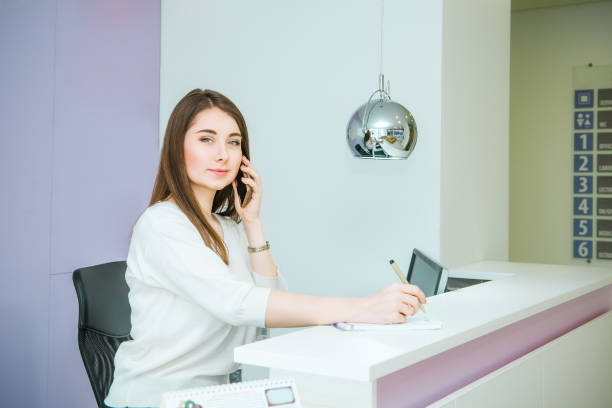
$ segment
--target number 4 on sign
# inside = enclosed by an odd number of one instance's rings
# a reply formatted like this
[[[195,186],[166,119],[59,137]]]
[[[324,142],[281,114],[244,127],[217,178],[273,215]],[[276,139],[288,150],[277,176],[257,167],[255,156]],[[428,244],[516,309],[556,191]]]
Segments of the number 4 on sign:
[[[592,215],[592,197],[574,197],[574,215]]]

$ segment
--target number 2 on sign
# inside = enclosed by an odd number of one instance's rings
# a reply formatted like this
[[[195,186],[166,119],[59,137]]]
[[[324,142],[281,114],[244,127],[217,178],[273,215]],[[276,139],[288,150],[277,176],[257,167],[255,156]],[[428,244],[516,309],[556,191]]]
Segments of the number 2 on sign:
[[[574,172],[593,172],[593,155],[589,154],[582,154],[580,155],[574,155]]]

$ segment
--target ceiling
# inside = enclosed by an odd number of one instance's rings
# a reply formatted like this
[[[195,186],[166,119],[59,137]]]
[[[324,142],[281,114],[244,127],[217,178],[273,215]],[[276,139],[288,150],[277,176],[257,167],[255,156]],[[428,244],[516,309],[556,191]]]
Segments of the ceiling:
[[[591,3],[603,1],[612,1],[610,0],[511,0],[511,11],[521,11],[541,8],[556,7],[588,3]]]

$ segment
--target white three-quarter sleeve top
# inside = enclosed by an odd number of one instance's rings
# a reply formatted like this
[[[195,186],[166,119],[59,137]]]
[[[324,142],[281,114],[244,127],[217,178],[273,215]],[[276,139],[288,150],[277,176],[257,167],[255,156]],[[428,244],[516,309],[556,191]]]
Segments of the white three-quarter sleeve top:
[[[126,281],[129,287],[129,301],[131,308],[131,340],[122,343],[116,353],[114,379],[105,402],[110,407],[159,407],[162,392],[219,384],[227,381],[227,375],[239,366],[233,362],[233,351],[235,347],[255,340],[257,327],[264,327],[267,301],[271,289],[287,289],[283,279],[262,277],[252,271],[247,247],[248,243],[242,227],[231,219],[216,215],[221,224],[229,257],[229,265],[225,264],[219,256],[205,245],[198,231],[176,204],[169,202],[158,202],[144,212],[134,227],[127,259]]]

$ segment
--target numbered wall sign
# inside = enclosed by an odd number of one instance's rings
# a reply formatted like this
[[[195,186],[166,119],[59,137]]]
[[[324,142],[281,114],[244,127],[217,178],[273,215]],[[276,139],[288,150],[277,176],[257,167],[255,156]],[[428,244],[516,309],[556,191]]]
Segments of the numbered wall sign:
[[[573,211],[572,216],[573,258],[586,259],[612,260],[612,66],[602,66],[598,67],[574,67],[573,105],[571,142],[573,148],[571,157],[573,173],[572,178]]]

